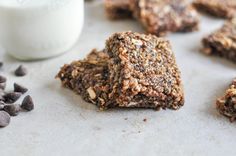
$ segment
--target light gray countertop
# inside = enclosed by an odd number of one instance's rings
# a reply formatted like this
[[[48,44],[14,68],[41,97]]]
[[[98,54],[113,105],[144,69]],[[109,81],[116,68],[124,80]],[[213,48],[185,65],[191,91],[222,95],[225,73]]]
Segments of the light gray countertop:
[[[30,89],[29,94],[33,97],[35,104],[35,110],[28,113],[20,113],[18,117],[13,117],[9,126],[5,128],[0,129],[0,156],[45,156],[86,155],[90,156],[95,155],[141,155],[173,155],[177,156],[202,155],[236,155],[236,123],[231,123],[225,118],[218,114],[214,106],[216,98],[222,95],[233,78],[236,77],[236,65],[226,60],[215,57],[209,57],[204,55],[199,52],[202,37],[219,28],[222,24],[222,20],[205,17],[201,17],[201,30],[198,32],[183,34],[177,33],[168,35],[176,55],[178,64],[182,72],[182,76],[185,88],[186,102],[184,107],[177,111],[166,110],[166,111],[156,111],[145,109],[115,109],[101,112],[93,105],[82,101],[81,98],[70,91],[61,87],[60,82],[54,78],[62,64],[72,62],[70,61],[84,58],[89,51],[94,48],[100,49],[104,47],[105,40],[114,32],[129,30],[143,32],[142,27],[136,22],[132,20],[110,21],[105,17],[104,11],[101,2],[91,2],[86,4],[85,9],[85,23],[83,32],[76,46],[67,53],[59,57],[43,61],[29,62],[20,62],[8,56],[1,49],[0,54],[0,59],[5,62],[4,70],[0,72],[8,77],[8,90],[12,88],[13,82],[17,82],[26,86]],[[29,73],[26,77],[20,78],[13,76],[12,72],[19,64],[23,64],[29,69]],[[147,119],[146,123],[142,119]]]

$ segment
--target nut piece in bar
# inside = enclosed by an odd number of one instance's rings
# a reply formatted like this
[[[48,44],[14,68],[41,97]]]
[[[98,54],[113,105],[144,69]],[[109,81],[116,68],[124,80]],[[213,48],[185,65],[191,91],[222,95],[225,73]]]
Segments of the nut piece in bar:
[[[109,77],[110,89],[109,98],[112,103],[117,103],[119,107],[134,107],[153,108],[158,110],[161,108],[179,109],[184,103],[184,94],[179,70],[177,66],[174,54],[168,41],[164,39],[156,37],[155,35],[147,35],[130,32],[124,32],[122,33],[116,33],[107,40],[105,51],[110,57],[108,66],[110,73]]]
[[[226,18],[232,18],[236,12],[236,1],[234,0],[195,0],[193,4],[199,11],[202,11],[209,14],[217,17]]]
[[[236,79],[234,79],[232,84],[230,86],[226,91],[224,96],[218,99],[217,100],[216,105],[219,112],[223,115],[229,118],[231,122],[235,121],[236,117]]]
[[[217,55],[228,59],[236,63],[236,18],[234,19],[228,20],[221,29],[220,29],[208,36],[204,38],[202,42],[204,47],[203,52],[209,55]]]
[[[129,6],[130,4],[130,0],[105,0],[105,10],[108,17],[109,18],[114,20],[115,19],[119,19],[128,18],[132,17],[132,13]]]
[[[95,104],[101,109],[105,109],[105,104],[108,99],[109,83],[107,82],[108,78],[109,71],[108,68],[108,55],[102,51],[98,51],[94,49],[87,57],[86,59],[79,61],[75,61],[68,65],[64,65],[61,69],[61,70],[57,76],[62,82],[63,86],[64,86],[73,90],[77,93],[80,94],[85,101]]]
[[[189,32],[193,31],[198,30],[199,20],[199,19],[198,15],[195,9],[185,0],[132,0],[131,7],[132,12],[133,10],[134,17],[138,19],[149,33],[154,34],[160,36],[162,36],[169,32]]]

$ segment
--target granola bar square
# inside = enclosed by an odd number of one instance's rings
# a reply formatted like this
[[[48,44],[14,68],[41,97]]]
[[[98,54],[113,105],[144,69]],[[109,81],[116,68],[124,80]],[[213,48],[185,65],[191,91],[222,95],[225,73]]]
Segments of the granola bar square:
[[[130,18],[132,17],[132,13],[129,6],[130,6],[130,1],[128,0],[105,0],[104,4],[105,6],[105,10],[108,17],[109,18],[113,20],[116,19]]]
[[[131,6],[134,16],[135,17],[140,21],[147,31],[148,32],[152,34],[156,34],[158,36],[162,36],[166,34],[168,32],[188,32],[198,30],[199,20],[198,15],[195,9],[185,0],[132,0]]]
[[[139,107],[159,109],[164,108],[177,109],[184,105],[184,94],[179,70],[177,66],[174,54],[168,41],[162,38],[159,38],[153,35],[147,35],[130,32],[124,32],[122,33],[116,33],[107,40],[105,51],[110,57],[108,65],[110,71],[109,80],[112,87],[110,89],[109,98],[113,101],[118,104],[119,107]]]
[[[228,59],[236,63],[236,18],[229,20],[223,25],[223,27],[210,35],[204,38],[202,42],[203,42],[204,47],[203,52],[209,55],[217,55]]]
[[[199,11],[202,11],[209,14],[217,17],[226,18],[232,18],[236,13],[236,1],[234,0],[195,0],[193,4]]]
[[[91,103],[96,104],[99,108],[103,109],[108,106],[104,106],[105,102],[108,101],[108,93],[107,93],[109,88],[108,77],[109,73],[108,66],[108,55],[102,51],[98,51],[94,49],[91,52],[87,57],[86,59],[72,62],[71,64],[67,64],[63,66],[57,76],[62,82],[62,85],[72,90],[78,94],[81,95],[84,100]],[[110,105],[110,107],[114,107],[112,106]]]

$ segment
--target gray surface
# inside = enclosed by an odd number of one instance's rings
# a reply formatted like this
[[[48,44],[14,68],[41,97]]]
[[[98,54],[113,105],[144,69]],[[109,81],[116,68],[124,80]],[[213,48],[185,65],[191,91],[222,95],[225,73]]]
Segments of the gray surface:
[[[62,64],[67,63],[73,60],[83,58],[93,48],[100,48],[104,47],[104,42],[106,38],[115,32],[126,30],[143,31],[141,27],[136,22],[131,20],[112,22],[106,19],[101,3],[94,2],[86,5],[86,17],[85,26],[81,37],[76,46],[68,53],[62,56],[48,60],[33,62],[19,62],[1,52],[0,57],[6,63],[3,73],[9,77],[8,85],[8,89],[12,89],[12,82],[18,82],[30,88],[29,94],[33,96],[36,106],[35,110],[29,113],[22,113],[18,116],[13,118],[9,126],[0,130],[0,156],[47,156],[54,155],[58,156],[67,155],[157,155],[174,155],[178,156],[201,155],[225,155],[230,156],[236,154],[236,123],[231,123],[225,118],[219,115],[215,109],[214,105],[216,97],[222,95],[227,86],[236,75],[236,65],[226,60],[215,57],[207,57],[199,52],[201,38],[205,35],[221,26],[223,21],[206,17],[202,17],[201,32],[185,34],[172,34],[168,36],[173,46],[182,75],[185,87],[186,99],[185,106],[178,111],[159,111],[134,109],[130,110],[115,109],[100,113],[94,105],[83,102],[80,97],[74,94],[70,91],[61,87],[60,82],[55,80],[54,77]],[[13,76],[12,71],[20,64],[25,64],[29,69],[29,75],[23,78],[17,78]],[[143,122],[144,117],[147,121]]]

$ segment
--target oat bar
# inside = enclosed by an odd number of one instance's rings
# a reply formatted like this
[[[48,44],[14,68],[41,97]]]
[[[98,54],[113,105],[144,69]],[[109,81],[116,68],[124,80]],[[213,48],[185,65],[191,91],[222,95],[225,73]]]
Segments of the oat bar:
[[[109,81],[111,85],[109,97],[111,100],[118,104],[119,107],[139,107],[159,109],[164,108],[177,109],[184,105],[184,95],[179,70],[176,63],[174,53],[173,53],[169,42],[164,39],[151,35],[147,35],[130,32],[124,32],[122,33],[116,33],[107,40],[105,51],[109,55],[110,59],[108,64],[110,72]]]
[[[130,32],[124,32],[122,33],[116,33],[107,40],[105,50],[99,52],[94,50],[89,54],[87,58],[81,61],[76,61],[68,65],[64,65],[59,73],[56,77],[60,78],[64,86],[73,90],[82,96],[84,100],[97,105],[101,109],[106,109],[112,107],[137,107],[158,109],[162,108],[179,109],[184,103],[184,95],[180,76],[180,72],[176,64],[175,58],[170,46],[169,42],[164,39],[151,35],[147,35]]]
[[[164,35],[168,32],[188,32],[197,30],[199,21],[198,15],[196,11],[190,4],[185,1],[187,0],[132,0],[131,7],[132,12],[133,10],[134,17],[136,17],[142,24],[149,33],[155,34],[159,36],[163,36]]]
[[[227,58],[228,59],[236,63],[236,19],[231,19],[226,22],[223,27],[205,38],[202,40],[204,47],[203,52],[209,55],[216,55]]]
[[[216,105],[219,112],[223,115],[229,118],[231,122],[234,121],[235,121],[236,117],[236,79],[234,79],[233,82],[227,90],[226,89],[225,95],[217,100]]]
[[[62,82],[63,86],[64,86],[74,91],[80,95],[81,95],[84,100],[91,103],[98,105],[99,108],[103,109],[105,108],[104,104],[106,99],[107,102],[107,96],[108,98],[107,93],[109,87],[109,83],[107,82],[108,78],[109,71],[108,68],[108,55],[102,51],[93,50],[87,57],[86,59],[72,62],[71,64],[67,64],[63,66],[57,76]],[[110,107],[112,107],[111,104]]]
[[[195,0],[194,2],[194,6],[199,10],[207,13],[217,17],[226,18],[232,18],[236,12],[236,1],[234,0]]]
[[[132,17],[132,14],[129,6],[130,4],[129,0],[105,0],[105,9],[107,16],[111,19],[117,19],[128,18]]]

